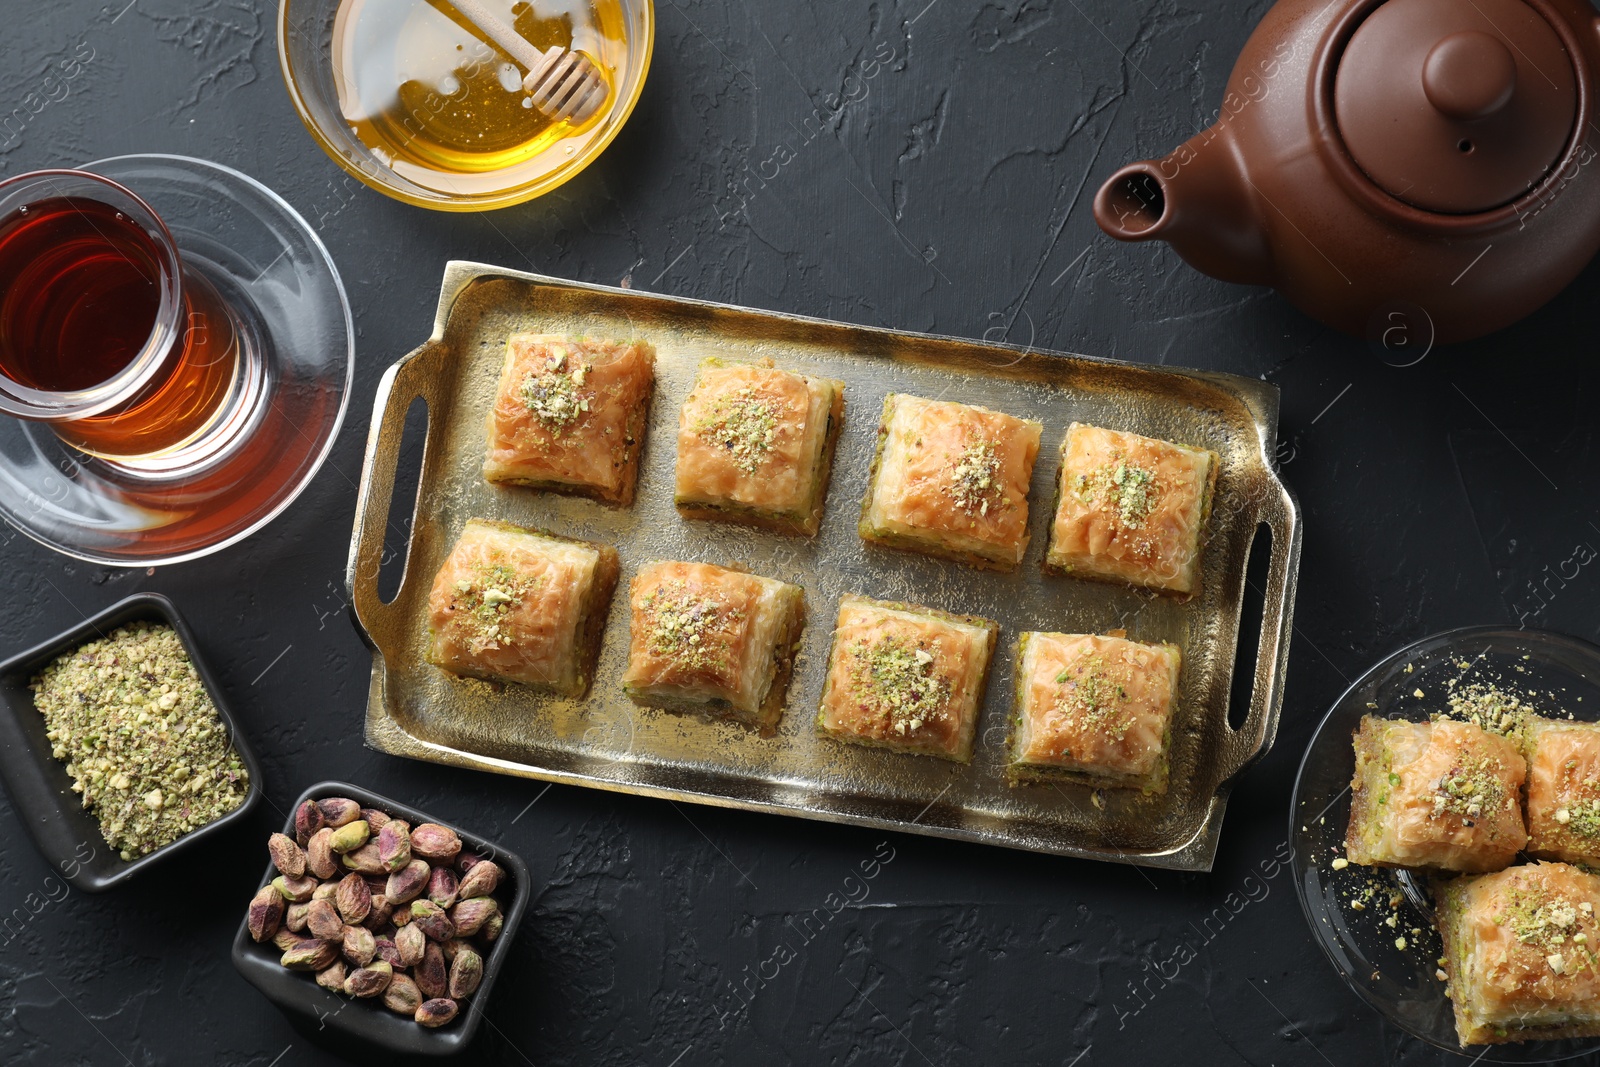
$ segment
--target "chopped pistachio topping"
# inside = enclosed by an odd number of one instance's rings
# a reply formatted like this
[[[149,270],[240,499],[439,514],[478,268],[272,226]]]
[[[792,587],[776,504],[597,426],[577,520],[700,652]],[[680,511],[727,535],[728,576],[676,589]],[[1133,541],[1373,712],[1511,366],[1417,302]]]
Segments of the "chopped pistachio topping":
[[[1142,526],[1151,513],[1159,497],[1159,484],[1153,471],[1118,460],[1103,465],[1091,472],[1078,475],[1076,487],[1079,499],[1086,504],[1098,505],[1114,513],[1122,526],[1135,529]]]
[[[1518,941],[1543,953],[1552,971],[1558,974],[1579,973],[1596,965],[1596,955],[1587,945],[1588,938],[1581,928],[1582,919],[1592,913],[1582,905],[1564,896],[1550,893],[1541,886],[1511,889],[1505,908],[1494,918],[1495,925],[1508,926]]]
[[[1128,694],[1124,685],[1113,677],[1109,677],[1103,656],[1093,655],[1061,671],[1054,680],[1061,687],[1054,708],[1070,724],[1088,732],[1107,735],[1120,740],[1132,725],[1132,719],[1126,714]]]
[[[682,580],[664,582],[642,599],[641,604],[651,654],[688,669],[703,670],[724,669],[728,651],[724,642],[716,639],[718,629],[741,622],[744,613],[711,597],[697,594]]]
[[[106,840],[126,861],[143,856],[238,808],[250,789],[248,773],[179,637],[170,626],[135,621],[54,660],[30,682],[36,705],[44,719],[54,758],[64,761],[85,809],[95,813]]]
[[[1557,795],[1563,799],[1561,805],[1554,813],[1555,820],[1569,831],[1586,838],[1600,837],[1600,781],[1593,778],[1579,779],[1577,772],[1580,764],[1574,759],[1568,759],[1563,766]]]
[[[1505,799],[1505,785],[1501,776],[1502,766],[1499,760],[1478,757],[1464,760],[1452,767],[1450,772],[1433,783],[1432,814],[1435,818],[1448,813],[1471,819],[1498,814]]]
[[[760,468],[773,448],[777,433],[780,413],[772,398],[764,396],[751,387],[745,387],[715,398],[708,412],[695,423],[692,431],[704,440],[728,451],[734,464],[746,474],[753,474]]]
[[[1536,710],[1515,695],[1490,684],[1479,682],[1467,684],[1450,684],[1449,689],[1449,716],[1475,725],[1487,731],[1515,738],[1521,733],[1526,717]]]
[[[902,735],[913,732],[942,715],[952,689],[949,681],[935,672],[935,657],[929,649],[894,636],[884,636],[873,642],[859,641],[853,646],[854,666],[852,677],[856,694],[863,704],[889,717],[891,730]]]
[[[544,576],[520,574],[506,563],[478,562],[471,567],[471,577],[456,582],[451,608],[461,613],[469,650],[475,654],[514,643],[504,624],[508,616],[520,607],[524,598],[539,588],[545,580]]]
[[[998,478],[1000,463],[995,444],[989,441],[975,441],[967,445],[952,464],[950,481],[945,490],[962,509],[970,514],[986,515],[1000,493],[1001,489]]]
[[[584,389],[592,364],[579,358],[570,358],[566,346],[552,346],[546,365],[526,373],[519,387],[519,395],[527,409],[548,429],[554,432],[563,431],[590,409],[594,394]]]

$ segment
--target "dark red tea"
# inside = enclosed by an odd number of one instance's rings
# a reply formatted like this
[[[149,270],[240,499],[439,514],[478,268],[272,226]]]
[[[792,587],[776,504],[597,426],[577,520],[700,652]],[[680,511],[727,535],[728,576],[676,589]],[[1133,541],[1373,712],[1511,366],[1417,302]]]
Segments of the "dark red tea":
[[[40,199],[0,220],[0,374],[33,389],[56,393],[86,390],[109,381],[132,363],[149,341],[160,311],[165,259],[154,237],[125,213],[94,198],[76,196]],[[55,424],[57,434],[81,449],[109,457],[147,456],[180,446],[207,428],[230,392],[238,361],[234,325],[218,294],[204,279],[186,271],[181,281],[182,300],[176,333],[153,375],[135,396],[100,414]]]
[[[64,197],[40,201],[0,222],[0,373],[25,386],[51,392],[78,391],[103,383],[128,366],[145,345],[156,322],[162,288],[159,248],[148,233],[116,208],[88,198]]]

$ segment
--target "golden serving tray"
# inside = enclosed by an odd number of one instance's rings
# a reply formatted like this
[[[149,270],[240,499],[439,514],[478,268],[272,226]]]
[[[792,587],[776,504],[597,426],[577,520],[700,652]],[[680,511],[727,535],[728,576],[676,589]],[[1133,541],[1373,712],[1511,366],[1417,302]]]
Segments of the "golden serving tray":
[[[379,386],[358,501],[347,579],[357,621],[374,653],[366,726],[368,745],[391,754],[561,783],[1186,871],[1211,868],[1230,784],[1273,741],[1281,707],[1301,538],[1298,504],[1273,471],[1278,391],[1264,382],[1223,374],[1147,366],[852,325],[567,281],[462,261],[446,268],[433,336],[387,371]],[[451,676],[425,664],[426,602],[433,577],[468,517],[499,519],[617,545],[624,565],[592,691],[583,702]],[[1045,422],[1044,442],[1031,485],[1031,543],[1021,571],[1007,576],[864,544],[855,533],[882,401],[889,390],[974,403]],[[620,687],[628,642],[627,582],[643,562],[664,558],[736,564],[805,587],[809,619],[783,719],[771,738],[631,704]],[[846,409],[822,531],[812,540],[678,517],[673,505],[676,417],[699,364],[707,355],[746,360],[769,356],[781,367],[846,381]],[[1163,797],[1063,784],[1008,786],[1003,775],[1016,639],[1024,629],[1095,633],[1119,628],[1138,640],[1176,642],[1185,656],[1173,732],[1171,786]],[[615,511],[588,500],[491,485],[481,477],[485,418],[511,331],[528,330],[650,340],[657,349],[657,389],[634,508]],[[1122,587],[1041,574],[1061,438],[1074,419],[1211,448],[1222,458],[1204,562],[1204,592],[1188,604]],[[835,743],[813,731],[838,599],[845,591],[988,616],[1002,626],[971,765]],[[429,409],[416,507],[399,593],[387,604],[379,597],[378,579],[406,412],[419,396]],[[1248,553],[1262,523],[1273,536],[1249,715],[1237,730],[1227,720]]]

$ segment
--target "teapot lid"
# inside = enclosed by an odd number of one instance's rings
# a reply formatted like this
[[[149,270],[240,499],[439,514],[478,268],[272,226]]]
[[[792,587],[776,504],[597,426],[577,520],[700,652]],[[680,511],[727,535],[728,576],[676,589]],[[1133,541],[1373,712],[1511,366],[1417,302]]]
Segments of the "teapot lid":
[[[1579,103],[1573,64],[1556,32],[1538,12],[1520,0],[1386,0],[1361,22],[1349,41],[1335,75],[1334,104],[1339,131],[1352,158],[1374,183],[1396,198],[1427,211],[1462,214],[1493,210],[1527,193],[1557,163],[1570,136]]]

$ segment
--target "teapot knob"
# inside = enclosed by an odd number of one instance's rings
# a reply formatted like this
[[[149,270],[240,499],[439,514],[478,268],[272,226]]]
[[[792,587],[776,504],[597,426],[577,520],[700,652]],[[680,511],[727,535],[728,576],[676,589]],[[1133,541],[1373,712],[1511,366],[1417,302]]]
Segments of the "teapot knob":
[[[1428,100],[1439,112],[1452,119],[1464,121],[1484,118],[1503,108],[1511,99],[1517,84],[1516,61],[1507,46],[1496,36],[1477,30],[1465,30],[1444,36],[1427,54],[1422,73],[1423,89]]]

